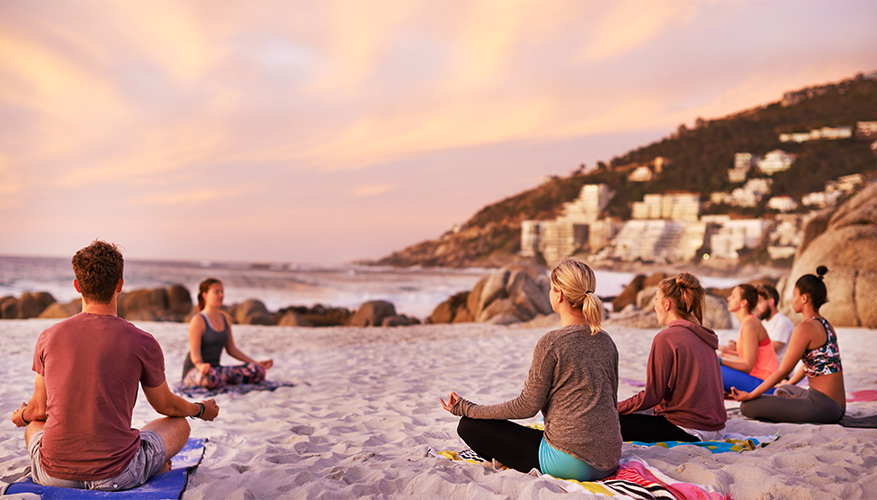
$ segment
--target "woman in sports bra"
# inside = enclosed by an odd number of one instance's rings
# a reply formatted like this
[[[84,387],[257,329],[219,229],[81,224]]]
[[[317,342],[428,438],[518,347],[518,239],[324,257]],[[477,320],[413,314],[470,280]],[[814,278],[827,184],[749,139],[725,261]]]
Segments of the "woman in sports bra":
[[[845,392],[842,366],[835,332],[826,319],[819,314],[820,307],[827,302],[827,293],[823,278],[828,269],[824,266],[818,266],[817,275],[807,274],[797,280],[793,293],[792,308],[806,319],[795,328],[788,345],[787,352],[780,367],[751,392],[732,390],[732,396],[741,403],[741,411],[746,417],[777,422],[806,423],[835,423],[842,418],[845,412]],[[803,367],[787,381],[782,380],[792,372],[798,360],[803,361]],[[794,385],[806,375],[808,379],[809,389],[800,388]],[[762,395],[781,381],[786,383],[778,385],[774,396]]]
[[[754,286],[747,284],[742,284],[735,287],[728,299],[728,310],[736,315],[741,325],[735,348],[724,348],[719,360],[721,369],[724,392],[730,392],[732,387],[748,391],[755,389],[763,380],[777,369],[779,365],[771,340],[761,321],[752,313],[758,303],[758,295]],[[772,387],[767,394],[774,392]]]
[[[199,284],[198,305],[201,312],[192,318],[189,325],[189,339],[190,349],[183,367],[183,385],[188,386],[196,386],[213,389],[226,385],[246,383],[258,383],[265,379],[267,369],[273,367],[273,359],[257,362],[243,352],[235,345],[231,329],[231,319],[227,313],[221,310],[224,296],[223,283],[216,278],[208,278]],[[223,349],[231,356],[246,364],[236,366],[220,366],[220,360]]]

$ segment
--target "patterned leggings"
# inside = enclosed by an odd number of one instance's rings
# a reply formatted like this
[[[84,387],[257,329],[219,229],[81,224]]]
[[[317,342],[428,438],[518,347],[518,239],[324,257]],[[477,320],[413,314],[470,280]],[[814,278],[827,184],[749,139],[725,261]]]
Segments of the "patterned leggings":
[[[258,383],[264,380],[266,376],[266,371],[261,365],[254,363],[249,363],[244,365],[211,367],[209,371],[205,374],[201,374],[197,368],[192,368],[183,379],[184,385],[202,387],[209,389],[215,389],[226,385],[249,384],[253,384]]]

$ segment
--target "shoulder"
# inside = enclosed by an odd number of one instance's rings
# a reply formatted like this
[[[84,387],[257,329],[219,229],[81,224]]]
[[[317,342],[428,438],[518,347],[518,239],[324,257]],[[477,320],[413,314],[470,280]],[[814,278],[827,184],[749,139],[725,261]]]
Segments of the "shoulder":
[[[189,323],[190,326],[204,326],[205,324],[204,319],[200,311],[199,312],[193,315],[190,320]]]

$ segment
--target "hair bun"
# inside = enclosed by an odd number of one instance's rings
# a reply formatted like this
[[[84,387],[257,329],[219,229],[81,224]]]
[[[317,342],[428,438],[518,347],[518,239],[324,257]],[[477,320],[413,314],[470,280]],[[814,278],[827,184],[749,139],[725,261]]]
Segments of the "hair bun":
[[[819,265],[816,270],[817,276],[821,280],[828,271],[827,267],[825,266]]]
[[[675,277],[675,281],[676,285],[682,288],[692,289],[696,288],[700,285],[699,281],[696,276],[686,272],[681,272]]]

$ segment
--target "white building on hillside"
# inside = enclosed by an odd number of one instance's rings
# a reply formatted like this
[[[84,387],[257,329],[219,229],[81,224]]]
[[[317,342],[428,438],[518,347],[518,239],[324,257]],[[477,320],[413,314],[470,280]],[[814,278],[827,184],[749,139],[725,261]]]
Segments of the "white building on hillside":
[[[583,186],[580,191],[579,197],[571,202],[565,203],[563,207],[562,213],[557,219],[573,222],[586,223],[598,221],[603,210],[615,194],[606,184],[589,184]]]
[[[841,127],[824,127],[820,129],[814,129],[810,131],[811,139],[815,140],[822,139],[833,140],[847,138],[852,138],[852,127],[846,126]]]
[[[768,153],[761,159],[757,161],[758,169],[769,175],[772,175],[777,172],[788,170],[794,161],[794,157],[791,155],[781,150],[777,149]]]
[[[722,259],[738,259],[740,249],[747,248],[754,248],[761,240],[768,223],[762,219],[732,219],[728,218],[722,221],[722,216],[711,218],[704,217],[705,221],[722,225],[710,238],[711,257]]]
[[[769,194],[771,190],[772,179],[757,178],[751,179],[743,186],[732,191],[729,204],[744,207],[753,207],[757,205],[765,195]]]
[[[645,194],[642,202],[634,202],[632,209],[632,218],[637,220],[652,219],[663,219],[689,221],[697,221],[701,206],[699,193],[683,192],[669,192],[662,194]]]
[[[616,233],[618,224],[608,218],[601,220],[599,218],[603,210],[614,194],[605,184],[583,186],[577,199],[564,205],[560,216],[554,221],[537,221],[531,220],[523,221],[521,225],[521,246],[520,255],[530,258],[540,253],[550,266],[565,258],[578,252],[595,252],[606,245]]]
[[[770,199],[767,204],[768,208],[781,212],[787,212],[795,210],[797,208],[797,204],[791,196],[783,195],[779,196],[775,196]]]
[[[751,153],[745,152],[735,153],[734,167],[728,171],[728,178],[730,182],[741,182],[745,181],[752,164],[752,157]]]

